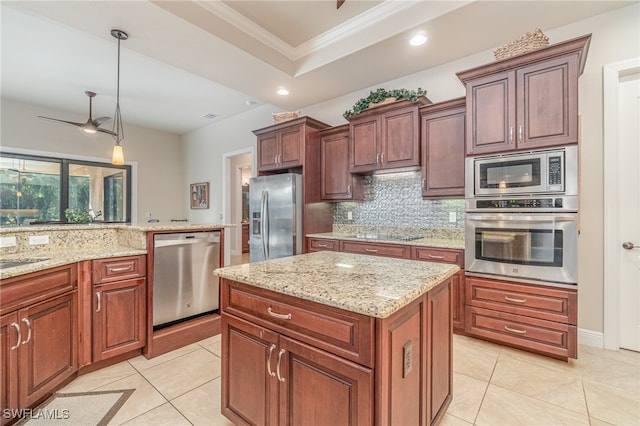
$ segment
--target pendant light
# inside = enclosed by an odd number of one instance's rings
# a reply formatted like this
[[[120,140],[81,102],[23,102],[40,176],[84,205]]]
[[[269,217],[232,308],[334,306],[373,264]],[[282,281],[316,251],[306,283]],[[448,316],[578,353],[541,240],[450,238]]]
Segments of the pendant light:
[[[113,148],[112,159],[112,164],[117,165],[124,165],[124,156],[121,142],[124,138],[124,133],[119,101],[120,75],[120,44],[121,40],[128,40],[128,34],[122,30],[112,29],[110,34],[114,37],[118,39],[117,73],[117,97],[115,115],[114,113],[113,132],[114,138],[116,143]]]

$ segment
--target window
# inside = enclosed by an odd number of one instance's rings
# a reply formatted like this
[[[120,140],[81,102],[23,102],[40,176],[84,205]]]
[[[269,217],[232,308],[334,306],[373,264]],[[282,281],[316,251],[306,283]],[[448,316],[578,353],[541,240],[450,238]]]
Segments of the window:
[[[100,221],[112,223],[130,222],[131,202],[131,166],[116,166],[106,163],[93,162],[7,153],[0,153],[0,225],[4,226],[29,224],[35,222],[39,223],[66,222],[65,212],[67,208],[86,211]]]

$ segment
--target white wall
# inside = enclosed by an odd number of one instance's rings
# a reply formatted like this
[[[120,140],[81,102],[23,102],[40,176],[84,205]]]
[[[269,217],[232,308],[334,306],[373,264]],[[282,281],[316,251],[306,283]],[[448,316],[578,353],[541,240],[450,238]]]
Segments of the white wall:
[[[581,116],[581,162],[582,174],[581,197],[581,234],[579,240],[579,328],[601,333],[603,329],[603,176],[602,155],[603,151],[602,106],[602,68],[604,64],[640,56],[640,31],[637,20],[640,15],[640,6],[635,4],[624,8],[556,29],[543,29],[553,43],[592,33],[592,39],[585,69],[579,83],[579,112]],[[466,91],[456,76],[458,72],[495,61],[491,49],[453,62],[355,92],[318,104],[301,108],[302,113],[333,125],[346,123],[341,114],[350,107],[360,98],[368,95],[369,91],[379,87],[416,89],[420,87],[428,91],[427,95],[434,103],[463,96]],[[266,105],[243,115],[191,134],[184,139],[186,169],[192,179],[196,173],[205,173],[212,179],[218,179],[223,153],[254,145],[255,138],[250,131],[271,124],[271,112],[278,112],[274,106]],[[213,186],[212,199],[221,200],[221,190]],[[219,214],[221,207],[220,202],[213,213]],[[199,156],[199,152],[206,153],[206,158]],[[530,28],[522,30],[532,30],[536,24],[532,23]]]
[[[189,191],[182,186],[183,169],[181,143],[178,135],[127,124],[125,115],[125,138],[123,142],[125,161],[135,169],[132,174],[137,177],[137,184],[133,189],[133,195],[137,195],[132,207],[133,221],[146,222],[145,213],[149,212],[162,221],[186,217],[187,204],[183,200],[183,194]],[[1,135],[2,151],[29,150],[34,154],[43,153],[51,154],[58,153],[63,156],[88,157],[110,163],[114,141],[111,136],[99,133],[90,135],[66,125],[37,118],[38,115],[80,122],[86,121],[86,116],[79,116],[73,113],[2,98],[1,103]],[[136,179],[131,182],[136,185]]]

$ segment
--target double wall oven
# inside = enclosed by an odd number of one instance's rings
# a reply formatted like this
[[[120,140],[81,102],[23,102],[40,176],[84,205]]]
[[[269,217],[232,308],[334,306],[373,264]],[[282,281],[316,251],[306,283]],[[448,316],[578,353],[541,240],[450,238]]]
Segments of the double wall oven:
[[[486,276],[524,282],[563,286],[575,286],[577,282],[578,196],[578,169],[577,146],[569,146],[560,148],[481,157],[467,157],[465,167],[465,193],[466,213],[465,236],[465,268],[468,275]]]

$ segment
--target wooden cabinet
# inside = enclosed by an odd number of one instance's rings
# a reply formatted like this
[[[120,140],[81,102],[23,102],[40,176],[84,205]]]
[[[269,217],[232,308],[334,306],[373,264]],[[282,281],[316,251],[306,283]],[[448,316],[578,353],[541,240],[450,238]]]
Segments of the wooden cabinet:
[[[221,279],[222,320],[222,413],[237,425],[318,424],[384,425],[416,424],[425,425],[437,423],[444,414],[452,397],[452,352],[450,284],[445,282],[387,318],[373,318],[228,280]]]
[[[92,265],[94,281],[93,286],[93,300],[92,304],[93,318],[92,335],[93,348],[92,353],[94,362],[100,361],[144,347],[146,340],[146,257],[143,255],[119,258],[95,260]]]
[[[434,104],[421,108],[421,134],[422,168],[422,194],[424,198],[464,198],[465,169],[465,121],[466,117],[465,98],[460,98],[450,101]]]
[[[68,265],[4,280],[0,285],[0,298],[3,302],[0,312],[0,363],[2,396],[0,397],[1,409],[21,409],[33,407],[52,393],[78,370],[78,349],[77,276],[76,265]],[[3,424],[13,420],[2,417]]]
[[[364,200],[364,195],[362,176],[352,174],[350,170],[349,151],[349,125],[344,125],[321,131],[320,135],[321,153],[321,196],[323,200],[331,201]]]
[[[334,239],[312,238],[308,238],[308,252],[327,251],[339,251],[339,241]]]
[[[413,246],[411,258],[415,260],[420,260],[434,262],[456,264],[462,269],[452,277],[452,284],[451,288],[452,298],[452,305],[451,310],[453,326],[454,331],[460,332],[464,332],[465,314],[465,305],[466,301],[465,294],[464,253],[464,250]]]
[[[296,119],[281,123],[261,129],[253,131],[257,138],[257,147],[258,169],[259,172],[282,170],[303,166],[305,159],[305,145],[310,133],[330,126],[308,117],[302,117]]]
[[[242,253],[249,253],[250,249],[249,245],[250,229],[250,225],[247,223],[243,223],[242,226],[242,249]]]
[[[409,259],[411,258],[411,247],[407,245],[400,245],[381,243],[374,243],[342,240],[340,243],[340,251],[359,254],[364,254],[376,256],[392,257],[396,258]]]
[[[496,341],[558,358],[577,358],[577,291],[574,290],[467,276],[466,281],[467,290],[466,299],[466,332],[470,335]]]
[[[474,155],[519,150],[525,150],[578,143],[578,78],[583,70],[591,34],[525,54],[456,74],[466,86],[466,106],[467,116],[466,149],[467,155]]]
[[[349,156],[351,173],[364,173],[382,169],[386,169],[418,166],[420,162],[419,106],[430,103],[427,98],[421,97],[417,104],[406,100],[394,102],[386,105],[371,108],[350,119],[349,128],[349,139],[350,149]]]

